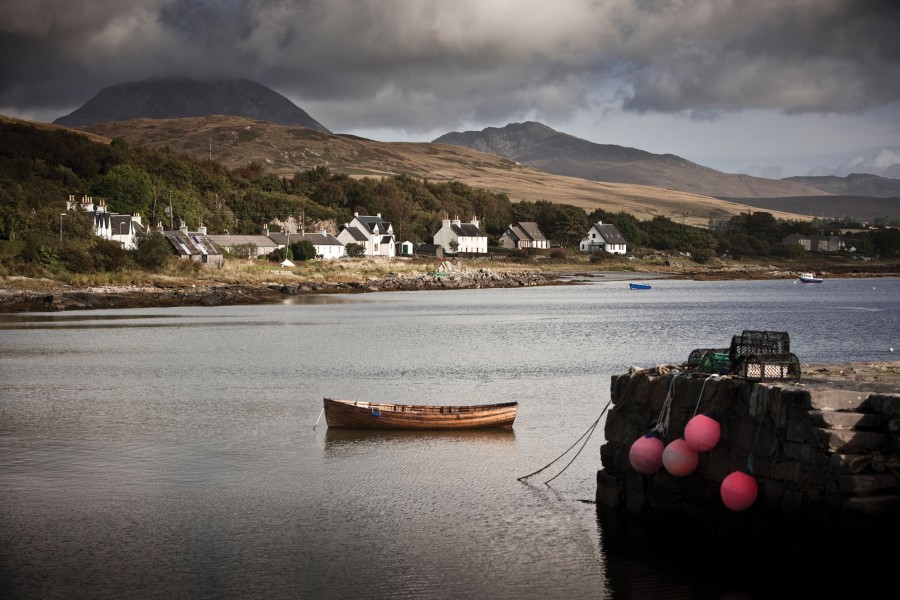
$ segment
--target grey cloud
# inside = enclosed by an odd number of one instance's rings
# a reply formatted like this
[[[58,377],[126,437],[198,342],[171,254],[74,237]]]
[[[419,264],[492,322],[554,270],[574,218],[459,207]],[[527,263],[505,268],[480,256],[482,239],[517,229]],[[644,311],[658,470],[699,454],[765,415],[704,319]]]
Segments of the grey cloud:
[[[385,127],[425,130],[466,121],[496,122],[527,115],[563,118],[582,108],[603,111],[596,98],[617,99],[627,110],[688,113],[698,118],[746,108],[772,108],[789,112],[859,111],[900,100],[900,16],[896,2],[825,0],[759,0],[755,2],[594,0],[484,2],[480,0],[307,0],[301,3],[276,0],[139,0],[131,3],[114,0],[0,0],[0,51],[17,59],[0,64],[0,107],[42,110],[80,105],[105,85],[157,76],[246,76],[289,96],[332,130]]]

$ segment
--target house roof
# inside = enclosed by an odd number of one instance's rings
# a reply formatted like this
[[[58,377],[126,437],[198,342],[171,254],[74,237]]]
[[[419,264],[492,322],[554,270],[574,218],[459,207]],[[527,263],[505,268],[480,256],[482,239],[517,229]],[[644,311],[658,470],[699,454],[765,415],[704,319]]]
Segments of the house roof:
[[[505,234],[517,241],[521,240],[542,241],[547,241],[536,222],[519,222],[509,226]]]
[[[342,230],[342,232],[345,231],[355,240],[359,242],[365,242],[369,239],[364,234],[355,227],[345,226]]]
[[[469,223],[455,224],[451,225],[451,229],[459,236],[470,237],[486,237],[476,225]]]
[[[356,215],[355,218],[367,227],[370,232],[374,231],[376,225],[378,226],[380,231],[383,232],[387,231],[391,224],[390,222],[384,221],[381,217],[377,216]]]
[[[302,238],[310,242],[315,246],[323,246],[327,245],[338,246],[344,246],[337,238],[330,234],[326,233],[325,234],[319,233],[307,233],[302,235]]]
[[[627,244],[626,240],[614,225],[610,224],[597,223],[594,226],[607,244]]]
[[[209,239],[219,246],[228,247],[233,247],[239,245],[252,244],[258,247],[274,247],[278,245],[274,240],[262,235],[207,235]]]
[[[179,230],[175,231],[164,231],[163,234],[168,240],[177,253],[182,256],[209,255],[220,255],[221,253],[218,247],[211,241],[207,235],[192,232],[186,233]]]
[[[423,244],[425,243],[415,246],[414,251],[417,254],[424,254],[433,256],[437,254],[438,252],[443,250],[442,246],[438,244]]]

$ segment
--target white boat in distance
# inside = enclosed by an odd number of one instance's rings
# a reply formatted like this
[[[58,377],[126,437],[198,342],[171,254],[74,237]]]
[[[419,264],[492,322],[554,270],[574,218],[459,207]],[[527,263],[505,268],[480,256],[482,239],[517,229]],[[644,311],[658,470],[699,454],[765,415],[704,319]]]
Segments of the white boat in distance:
[[[819,277],[817,277],[815,273],[801,273],[799,276],[800,283],[821,283],[825,280]]]

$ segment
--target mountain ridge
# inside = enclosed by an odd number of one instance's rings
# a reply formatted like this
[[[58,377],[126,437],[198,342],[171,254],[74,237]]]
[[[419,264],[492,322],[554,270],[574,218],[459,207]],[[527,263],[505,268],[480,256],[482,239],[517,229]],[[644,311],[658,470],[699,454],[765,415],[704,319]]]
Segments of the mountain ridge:
[[[551,173],[597,181],[651,185],[720,198],[731,197],[775,197],[812,195],[821,196],[829,193],[804,183],[787,182],[737,174],[727,174],[692,162],[673,154],[655,154],[634,148],[608,144],[599,144],[557,131],[538,122],[510,123],[502,128],[487,128],[481,131],[451,132],[435,139],[432,143],[459,145],[498,155]]]
[[[254,118],[282,125],[298,125],[326,133],[332,133],[302,109],[282,95],[261,84],[243,78],[231,79],[203,80],[184,78],[159,78],[118,84],[104,88],[83,105],[71,113],[54,120],[54,124],[77,128],[104,122],[126,121],[143,118],[160,119],[207,116],[217,114]]]

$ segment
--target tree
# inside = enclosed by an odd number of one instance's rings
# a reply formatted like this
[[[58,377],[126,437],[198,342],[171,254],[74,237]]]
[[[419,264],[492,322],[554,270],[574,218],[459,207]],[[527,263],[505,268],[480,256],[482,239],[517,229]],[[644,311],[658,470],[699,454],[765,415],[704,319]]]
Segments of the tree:
[[[896,229],[882,229],[875,233],[872,240],[875,250],[884,258],[892,257],[900,255],[900,230]]]
[[[300,261],[305,261],[310,260],[316,257],[316,251],[314,245],[308,240],[303,239],[297,242],[290,243],[290,246],[294,259]]]
[[[365,249],[362,245],[355,243],[350,243],[345,245],[345,251],[347,256],[354,257],[358,257],[364,255]]]
[[[168,240],[164,235],[157,232],[150,232],[149,234],[139,237],[137,241],[137,248],[133,251],[134,258],[138,265],[147,270],[158,271],[163,269],[168,263],[172,256],[171,246]]]

